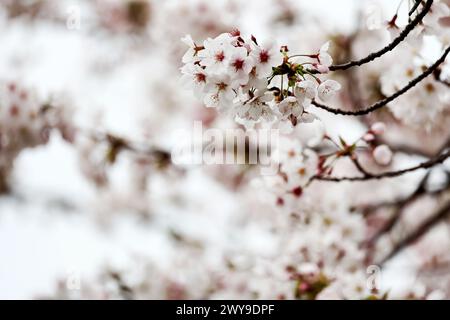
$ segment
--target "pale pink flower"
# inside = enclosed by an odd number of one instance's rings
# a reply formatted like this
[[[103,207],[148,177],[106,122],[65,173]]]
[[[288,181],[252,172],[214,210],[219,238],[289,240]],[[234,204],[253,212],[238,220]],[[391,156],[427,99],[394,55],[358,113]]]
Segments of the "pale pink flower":
[[[205,107],[215,107],[224,108],[229,107],[232,103],[235,94],[233,90],[229,76],[213,76],[206,85],[205,90],[207,93],[204,99]]]
[[[208,73],[215,74],[219,74],[223,72],[227,69],[230,57],[233,52],[234,47],[231,45],[232,37],[228,34],[223,34],[213,39],[210,38],[204,41],[204,47],[205,49],[199,52],[198,55],[201,59],[200,64],[206,67]]]
[[[205,91],[206,86],[208,77],[204,69],[196,64],[186,64],[181,70],[182,74],[181,81],[186,87],[193,88],[194,92],[197,96]]]
[[[303,106],[300,104],[296,97],[291,96],[284,99],[284,100],[279,103],[278,108],[280,112],[282,115],[282,119],[284,120],[289,119],[289,117],[293,116],[296,118],[300,117],[303,114],[304,110]]]
[[[185,63],[189,63],[194,62],[199,59],[198,56],[198,52],[202,50],[203,48],[197,45],[196,45],[191,36],[192,35],[186,35],[185,37],[181,38],[181,41],[186,44],[189,48],[182,58],[182,62]]]
[[[386,130],[386,125],[382,122],[376,122],[371,126],[370,130],[373,134],[380,135],[384,134]]]
[[[296,84],[295,88],[294,89],[294,94],[295,96],[302,105],[302,106],[306,108],[310,105],[312,100],[316,97],[317,93],[317,87],[316,83],[310,80],[305,80]]]
[[[318,88],[318,95],[321,100],[326,102],[333,98],[336,94],[341,88],[341,86],[337,81],[329,79],[320,84]]]
[[[264,90],[256,90],[251,97],[247,95],[242,96],[240,100],[241,102],[235,109],[235,115],[239,118],[245,121],[254,122],[258,122],[262,118],[267,121],[271,121],[275,118],[275,114],[270,107],[268,103],[273,100],[273,95],[271,92]]]
[[[313,66],[321,73],[326,73],[329,71],[329,67],[333,64],[333,60],[331,56],[328,52],[330,44],[329,40],[321,47],[317,56],[318,63]]]
[[[272,67],[276,67],[282,64],[283,60],[283,56],[282,55],[275,45],[276,44],[269,42],[271,43],[265,44],[260,46],[253,43],[251,45],[251,52],[250,54],[253,58],[255,62],[256,72],[259,77],[269,77],[272,73]]]
[[[233,83],[232,85],[236,88],[247,84],[249,80],[249,75],[253,68],[254,64],[253,59],[248,56],[247,49],[242,47],[238,47],[233,49],[228,64],[228,73],[231,77]]]

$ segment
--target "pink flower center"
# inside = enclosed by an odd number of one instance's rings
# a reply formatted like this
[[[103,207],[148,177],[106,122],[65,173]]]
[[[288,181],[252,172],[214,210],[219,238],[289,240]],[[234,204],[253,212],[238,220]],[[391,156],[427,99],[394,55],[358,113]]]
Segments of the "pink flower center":
[[[215,58],[217,62],[222,62],[225,58],[224,52],[223,51],[219,51],[221,52],[216,53]]]
[[[292,191],[293,195],[296,197],[300,197],[302,195],[303,191],[303,190],[300,186],[295,188]]]
[[[15,117],[19,115],[20,111],[19,107],[17,105],[13,105],[11,106],[9,111],[11,116]]]
[[[267,63],[270,57],[269,52],[268,54],[267,50],[262,50],[260,53],[260,62],[263,63]]]
[[[221,83],[217,83],[217,87],[219,91],[222,91],[226,89],[228,85],[226,83],[222,82]]]
[[[236,59],[232,64],[232,65],[235,69],[236,71],[244,69],[243,68],[244,64],[244,60],[240,59]]]
[[[199,82],[206,82],[206,75],[202,73],[197,73],[196,75],[195,73],[196,81]]]

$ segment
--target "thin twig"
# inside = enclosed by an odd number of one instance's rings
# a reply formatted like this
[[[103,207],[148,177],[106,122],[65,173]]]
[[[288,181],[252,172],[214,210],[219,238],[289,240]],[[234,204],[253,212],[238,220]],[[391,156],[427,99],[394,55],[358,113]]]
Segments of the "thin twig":
[[[378,174],[371,174],[370,172],[368,176],[358,177],[326,177],[318,175],[314,176],[311,180],[316,180],[332,182],[351,181],[356,181],[379,180],[385,178],[391,178],[400,176],[407,173],[413,172],[420,169],[427,169],[441,163],[450,157],[450,151],[449,149],[435,158],[412,167],[396,171],[390,171]]]
[[[395,39],[388,45],[382,49],[376,52],[372,53],[363,59],[351,61],[344,64],[334,65],[330,67],[330,71],[345,70],[356,66],[360,66],[373,61],[378,58],[391,51],[395,48],[403,41],[404,41],[409,34],[423,19],[429,11],[433,3],[433,0],[428,0],[424,6],[423,10],[409,23],[396,39]]]
[[[433,74],[436,81],[438,81],[438,82],[447,86],[450,87],[450,81],[442,79],[441,78],[441,71],[442,70],[438,69],[436,70],[435,70]]]
[[[358,170],[359,172],[363,174],[363,176],[367,178],[372,176],[372,174],[366,171],[362,166],[357,158],[353,158],[353,156],[351,159],[355,166]]]
[[[336,109],[320,103],[315,100],[311,103],[317,107],[337,115],[356,116],[361,116],[366,115],[385,106],[407,92],[414,87],[423,80],[434,72],[445,60],[447,56],[450,52],[450,45],[444,52],[442,56],[431,66],[420,75],[416,78],[412,80],[403,88],[392,95],[371,105],[371,106],[355,111],[348,111],[340,109]]]

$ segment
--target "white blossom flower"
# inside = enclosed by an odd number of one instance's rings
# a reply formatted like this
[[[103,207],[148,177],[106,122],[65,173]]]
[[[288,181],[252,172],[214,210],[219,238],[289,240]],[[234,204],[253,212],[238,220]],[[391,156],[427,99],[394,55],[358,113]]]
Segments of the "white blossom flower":
[[[388,104],[388,107],[395,117],[403,123],[424,129],[430,131],[436,123],[437,119],[441,116],[450,105],[450,97],[447,86],[436,81],[432,77],[428,77],[421,82],[411,90],[404,94],[394,101]],[[402,58],[397,61],[384,71],[380,77],[381,92],[387,96],[391,95],[398,91],[423,72],[423,68],[426,63],[423,59],[418,59],[414,49],[407,46],[402,46],[397,52]]]
[[[336,94],[341,88],[341,86],[337,81],[328,79],[320,84],[318,88],[318,95],[321,100],[326,102],[333,98]]]
[[[235,94],[233,90],[229,76],[214,76],[210,78],[205,88],[206,94],[204,100],[206,107],[210,107],[227,108],[231,106],[234,98]]]
[[[331,56],[328,52],[330,44],[329,40],[321,47],[317,56],[318,62],[315,66],[317,70],[321,73],[326,73],[329,71],[329,67],[333,64],[333,60]]]
[[[209,74],[219,74],[227,70],[229,60],[234,48],[231,44],[232,39],[230,35],[226,33],[219,36],[213,39],[210,38],[204,41],[204,50],[200,51],[198,55],[201,59],[200,64],[205,67]]]
[[[261,118],[267,121],[271,121],[275,118],[275,114],[270,107],[268,103],[273,100],[273,94],[266,90],[260,91],[256,90],[249,98],[249,95],[243,95],[240,99],[240,103],[235,109],[235,113],[238,118],[245,121],[249,121],[251,123],[258,122]]]
[[[270,122],[276,118],[281,121],[270,123],[278,125],[282,129],[291,130],[299,123],[313,123],[317,118],[314,114],[304,111],[318,95],[318,83],[309,79],[305,79],[302,73],[302,65],[291,64],[276,47],[273,43],[259,45],[256,38],[252,36],[250,41],[246,42],[238,30],[205,40],[203,47],[198,47],[189,35],[182,39],[189,45],[188,56],[184,61],[195,60],[188,63],[181,69],[183,82],[194,89],[197,96],[202,96],[207,107],[217,107],[222,110],[226,109],[235,115],[235,120],[248,123],[255,123],[263,119]],[[320,87],[319,97],[325,100],[333,96],[340,86],[335,80],[326,80]],[[319,54],[308,56],[317,59],[319,68],[327,68],[333,61],[328,53],[329,41],[320,48]],[[295,75],[290,80],[298,78],[294,86],[290,86],[287,90],[282,88],[282,78],[286,78],[286,69],[295,67]],[[274,93],[279,98],[281,93],[286,98],[277,105]],[[271,86],[271,92],[268,91],[269,81]],[[286,119],[290,121],[291,125],[287,125]],[[272,74],[276,67],[277,72]],[[197,59],[191,58],[196,55]]]
[[[198,58],[198,52],[203,49],[203,48],[196,45],[193,40],[191,36],[192,35],[187,35],[181,39],[182,42],[186,44],[189,48],[182,58],[182,62],[184,63],[188,63],[195,62]]]
[[[294,89],[294,94],[295,96],[302,105],[302,106],[306,108],[310,105],[312,100],[316,97],[317,93],[317,87],[316,83],[310,80],[305,80],[296,84],[295,88]]]
[[[303,114],[304,110],[303,106],[301,105],[300,104],[296,97],[291,96],[286,98],[279,103],[278,108],[282,115],[282,119],[286,120],[287,119],[292,116],[296,118],[300,117]]]
[[[423,19],[423,24],[428,33],[436,34],[442,32],[443,27],[442,22],[450,16],[450,6],[443,2],[437,1],[431,5],[430,11],[427,14]]]
[[[253,43],[251,45],[251,52],[250,54],[253,58],[255,62],[256,72],[259,77],[269,77],[272,72],[272,67],[275,67],[281,65],[283,61],[283,56],[277,48],[274,43],[270,42],[262,45],[257,45]]]
[[[397,38],[400,35],[401,31],[400,27],[397,24],[397,15],[395,15],[391,20],[386,22],[386,26],[387,30],[389,33],[392,40]]]
[[[238,47],[233,49],[232,53],[229,59],[229,63],[228,72],[231,77],[233,84],[234,89],[239,87],[247,84],[249,80],[249,75],[253,68],[254,62],[252,58],[248,56],[247,49],[242,47]]]
[[[318,156],[313,150],[309,149],[302,149],[300,157],[289,157],[282,165],[281,170],[287,174],[288,179],[287,184],[289,190],[296,187],[304,187],[309,181],[317,172],[318,164]]]
[[[187,64],[180,69],[183,75],[181,78],[182,83],[187,87],[193,88],[195,94],[198,96],[204,93],[207,82],[208,77],[206,71],[201,67],[197,64]]]

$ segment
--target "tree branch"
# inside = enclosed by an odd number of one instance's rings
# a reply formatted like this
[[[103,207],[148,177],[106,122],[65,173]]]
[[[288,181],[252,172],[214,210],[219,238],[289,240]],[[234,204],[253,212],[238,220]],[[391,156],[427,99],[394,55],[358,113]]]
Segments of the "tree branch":
[[[403,41],[404,41],[409,34],[423,19],[429,11],[433,3],[433,0],[428,0],[425,4],[423,9],[405,28],[396,39],[395,39],[388,45],[382,49],[369,55],[363,59],[351,61],[344,64],[334,65],[330,67],[330,71],[345,70],[356,66],[360,66],[373,61],[378,58],[391,51],[395,48]],[[418,6],[421,1],[417,1],[415,6]]]
[[[442,70],[438,69],[436,70],[435,70],[433,74],[434,74],[434,76],[435,80],[442,84],[446,85],[446,86],[450,87],[450,81],[442,79],[441,79],[440,75],[441,77],[441,71]]]
[[[415,242],[429,231],[433,227],[442,220],[446,218],[450,213],[450,200],[434,215],[430,217],[417,229],[397,244],[394,248],[378,265],[383,265],[395,256],[405,248],[408,247]]]
[[[412,80],[403,88],[392,95],[371,105],[371,106],[355,111],[348,111],[340,109],[336,109],[320,103],[315,100],[311,103],[317,107],[337,115],[356,116],[361,116],[366,115],[385,106],[407,92],[414,87],[423,80],[434,72],[445,60],[447,56],[450,52],[450,45],[444,52],[442,56],[431,66],[420,75],[416,78]]]
[[[409,12],[408,15],[410,16],[414,15],[413,14],[417,9],[422,1],[423,0],[416,0],[413,6]]]
[[[417,187],[414,192],[404,199],[397,203],[397,207],[393,215],[384,225],[381,229],[376,232],[373,236],[368,239],[367,244],[369,246],[373,246],[378,240],[381,236],[390,232],[401,218],[406,208],[409,205],[414,202],[423,195],[427,193],[426,184],[430,175],[430,170],[422,179]]]
[[[412,167],[396,171],[390,171],[378,174],[374,174],[370,173],[367,175],[360,177],[325,177],[318,175],[314,176],[311,180],[316,180],[332,182],[351,181],[356,181],[379,180],[385,178],[391,178],[400,176],[404,174],[409,173],[421,169],[427,169],[441,163],[450,157],[450,150],[447,150],[435,158]]]

